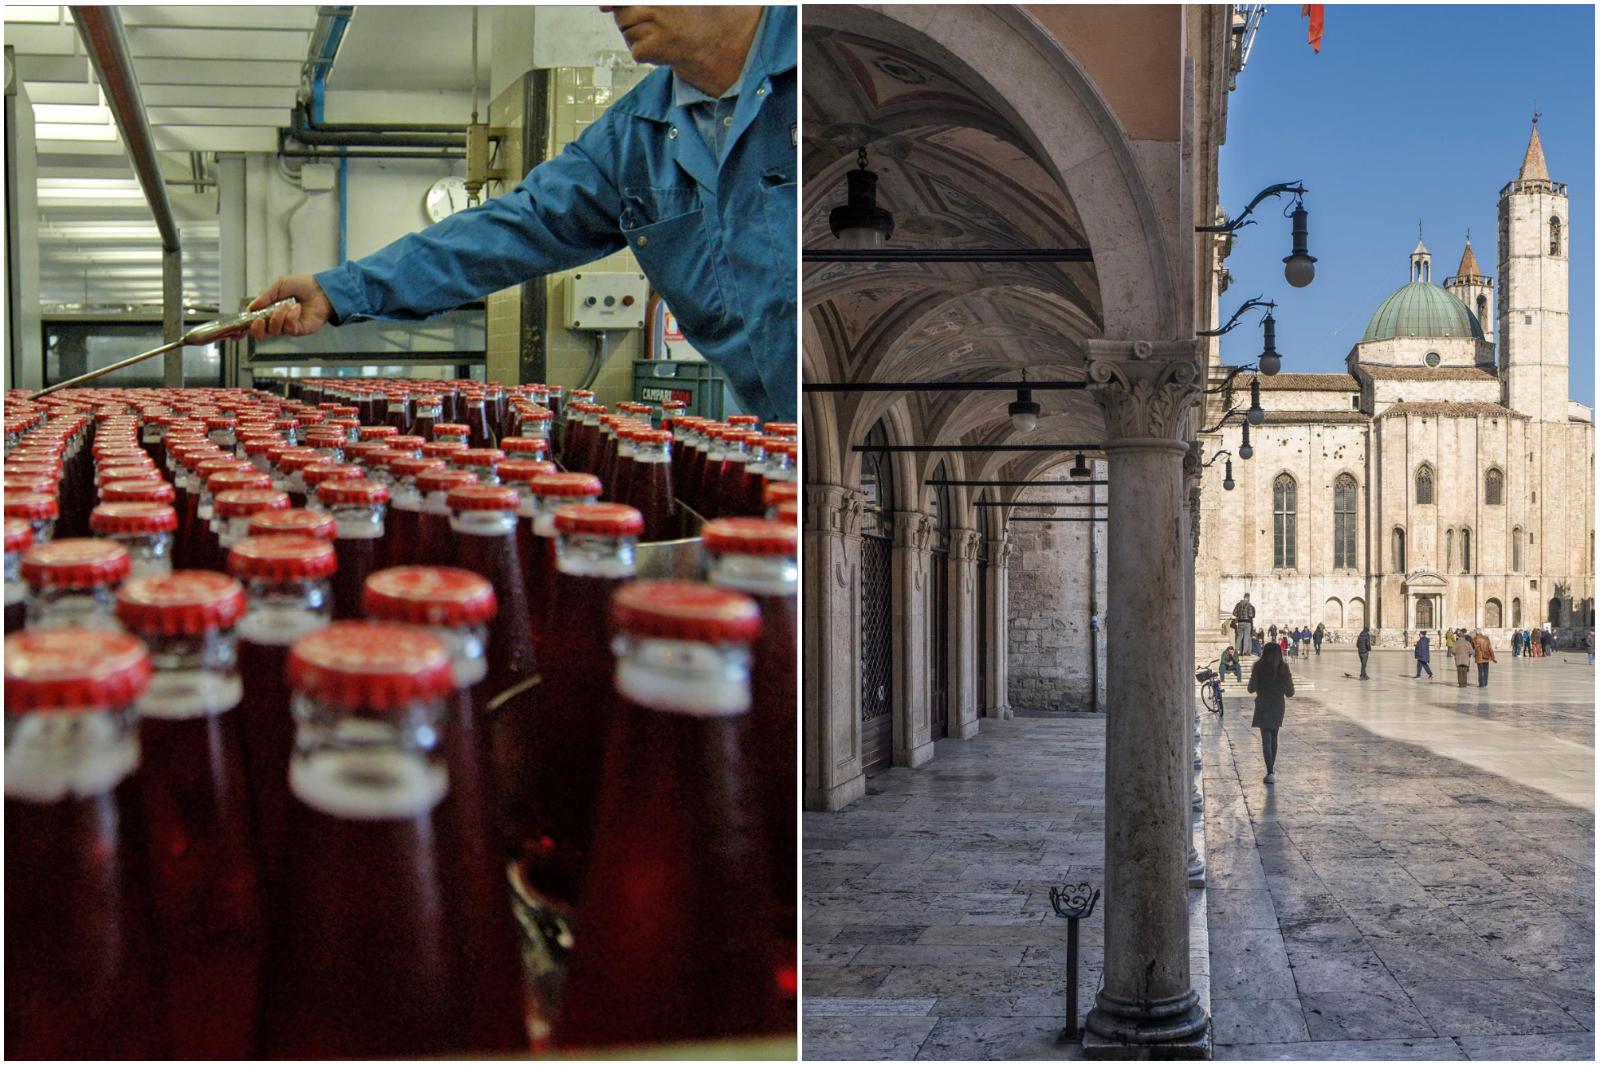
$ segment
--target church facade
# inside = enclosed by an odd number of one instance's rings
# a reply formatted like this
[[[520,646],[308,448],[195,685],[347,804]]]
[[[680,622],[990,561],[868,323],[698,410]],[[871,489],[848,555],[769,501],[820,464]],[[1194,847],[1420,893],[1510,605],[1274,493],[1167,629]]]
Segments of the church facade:
[[[1254,457],[1242,459],[1240,425],[1253,374],[1214,364],[1207,426],[1224,419],[1229,377],[1238,414],[1205,439],[1205,455],[1230,450],[1235,489],[1225,490],[1223,461],[1205,470],[1196,594],[1198,636],[1226,640],[1233,603],[1249,592],[1259,628],[1323,624],[1347,641],[1369,625],[1380,645],[1410,642],[1419,631],[1482,627],[1502,648],[1511,628],[1550,626],[1571,631],[1594,623],[1594,429],[1592,408],[1569,399],[1567,188],[1551,179],[1535,125],[1519,174],[1499,192],[1496,276],[1483,274],[1469,240],[1454,274],[1435,282],[1431,254],[1420,240],[1410,256],[1408,281],[1378,306],[1340,374],[1283,373],[1259,378],[1265,422],[1249,428]]]

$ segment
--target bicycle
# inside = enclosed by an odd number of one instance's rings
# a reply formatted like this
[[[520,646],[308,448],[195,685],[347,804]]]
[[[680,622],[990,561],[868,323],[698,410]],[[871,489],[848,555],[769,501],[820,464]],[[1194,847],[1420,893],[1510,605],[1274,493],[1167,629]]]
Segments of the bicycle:
[[[1221,676],[1209,664],[1196,671],[1195,677],[1201,688],[1202,704],[1206,710],[1218,716],[1219,720],[1224,716],[1224,707]]]

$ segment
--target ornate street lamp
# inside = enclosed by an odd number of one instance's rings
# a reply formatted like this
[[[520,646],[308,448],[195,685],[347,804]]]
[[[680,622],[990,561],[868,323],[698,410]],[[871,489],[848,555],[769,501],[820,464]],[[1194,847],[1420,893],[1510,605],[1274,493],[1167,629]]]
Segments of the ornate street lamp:
[[[1299,289],[1307,286],[1314,280],[1316,259],[1309,254],[1307,243],[1308,213],[1303,204],[1303,196],[1307,190],[1298,181],[1276,184],[1262,190],[1238,216],[1225,223],[1212,226],[1196,226],[1195,231],[1203,233],[1233,233],[1256,220],[1248,218],[1255,208],[1266,199],[1289,193],[1297,196],[1292,211],[1284,213],[1292,220],[1292,253],[1284,258],[1286,282]]]
[[[1040,405],[1031,399],[1031,389],[1023,388],[1018,390],[1017,399],[1008,405],[1008,414],[1012,427],[1019,433],[1031,433],[1036,429],[1041,410]]]
[[[847,174],[847,202],[831,211],[829,217],[830,230],[847,250],[878,250],[893,233],[894,221],[891,212],[878,206],[876,199],[877,175],[868,168],[865,146],[858,148],[858,169]]]
[[[1092,473],[1091,469],[1086,464],[1083,452],[1077,452],[1074,465],[1069,469],[1069,476],[1078,479],[1082,479],[1089,478]]]
[[[1248,420],[1241,425],[1242,431],[1242,437],[1238,455],[1241,460],[1248,461],[1253,455],[1253,447],[1250,442],[1250,426]]]
[[[1250,384],[1251,398],[1251,403],[1246,415],[1248,424],[1257,425],[1263,424],[1265,419],[1265,412],[1260,403],[1260,391],[1259,378],[1253,377]]]
[[[1234,329],[1246,311],[1260,306],[1269,309],[1261,322],[1263,330],[1263,351],[1258,363],[1260,372],[1268,376],[1275,376],[1281,368],[1281,358],[1275,350],[1275,320],[1271,312],[1276,306],[1275,302],[1266,300],[1258,296],[1242,304],[1224,325],[1215,330],[1197,331],[1197,336],[1222,336]]]

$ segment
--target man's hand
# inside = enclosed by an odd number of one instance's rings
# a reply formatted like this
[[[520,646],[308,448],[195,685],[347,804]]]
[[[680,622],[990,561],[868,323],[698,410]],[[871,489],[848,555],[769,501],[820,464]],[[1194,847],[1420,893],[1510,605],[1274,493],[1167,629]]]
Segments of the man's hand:
[[[309,275],[288,275],[279,277],[270,283],[249,306],[248,310],[258,310],[289,297],[294,297],[299,303],[277,311],[269,318],[251,323],[251,333],[257,339],[284,334],[299,336],[314,333],[326,324],[332,313],[331,303],[314,278]]]

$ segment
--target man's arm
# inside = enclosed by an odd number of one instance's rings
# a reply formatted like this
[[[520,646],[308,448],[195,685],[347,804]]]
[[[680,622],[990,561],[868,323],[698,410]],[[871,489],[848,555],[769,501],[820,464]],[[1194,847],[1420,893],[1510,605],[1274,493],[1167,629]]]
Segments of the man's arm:
[[[535,167],[512,192],[401,238],[377,252],[309,277],[296,275],[274,280],[251,305],[252,309],[268,305],[281,295],[297,295],[303,304],[303,314],[274,316],[258,334],[310,334],[325,321],[338,325],[357,317],[418,320],[534,277],[581,265],[624,247],[618,225],[622,199],[612,177],[616,157],[614,124],[603,117],[554,159]]]

